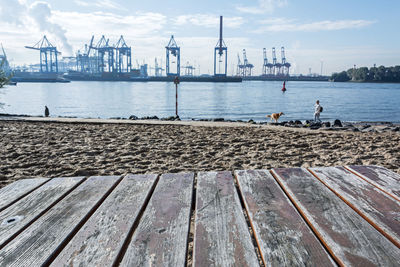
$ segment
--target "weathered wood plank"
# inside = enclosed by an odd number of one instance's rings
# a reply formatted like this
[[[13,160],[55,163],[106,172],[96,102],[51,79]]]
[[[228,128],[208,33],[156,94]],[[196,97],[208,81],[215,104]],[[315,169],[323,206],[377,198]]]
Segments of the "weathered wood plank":
[[[195,230],[193,256],[194,262],[194,266],[258,266],[259,263],[251,237],[236,190],[234,186],[233,178],[231,172],[198,172],[197,183],[195,217]]]
[[[380,166],[358,166],[352,165],[350,166],[346,166],[346,168],[370,183],[382,190],[394,198],[400,201],[400,175]]]
[[[83,180],[83,177],[77,177],[75,178],[54,178],[20,200],[17,205],[13,205],[4,210],[0,214],[0,249],[33,221],[37,219],[61,198],[63,197],[80,182]]]
[[[329,167],[325,168],[311,168],[310,171],[314,173],[320,180],[341,198],[365,219],[369,222],[379,231],[400,248],[400,203],[374,186],[358,177],[342,167]]]
[[[6,208],[11,204],[30,192],[41,186],[43,184],[49,180],[49,178],[33,178],[31,179],[23,179],[19,180],[0,189],[0,211],[4,210]]]
[[[235,171],[235,173],[245,206],[258,243],[263,260],[266,266],[337,266],[296,210],[270,173],[267,171],[260,170],[258,171]]]
[[[132,237],[132,239],[122,260],[121,266],[184,266],[186,259],[187,241],[189,228],[193,186],[194,173],[181,173],[177,174],[166,174],[162,175],[139,224]]]
[[[60,266],[64,265],[73,266],[102,266],[111,265],[116,259],[129,233],[137,219],[146,199],[150,197],[151,191],[154,187],[156,183],[157,175],[152,175],[129,175],[125,177],[107,198],[91,217],[51,264],[53,266]]]
[[[286,193],[302,214],[319,238],[324,244],[338,263],[345,266],[398,266],[400,257],[400,250],[391,242],[360,216],[310,173],[306,169],[298,168],[291,169],[272,169],[273,173]]]
[[[58,249],[63,246],[63,242],[68,240],[69,235],[73,235],[92,212],[100,203],[108,192],[111,190],[118,180],[118,177],[90,177],[73,191],[21,233],[0,251],[0,262],[5,266],[40,266],[48,260],[52,258]]]

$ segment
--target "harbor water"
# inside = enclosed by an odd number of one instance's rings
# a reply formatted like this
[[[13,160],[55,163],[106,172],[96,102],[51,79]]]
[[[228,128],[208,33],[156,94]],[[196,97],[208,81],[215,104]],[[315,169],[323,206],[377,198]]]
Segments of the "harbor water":
[[[180,83],[178,92],[179,116],[183,119],[205,119],[220,118],[246,121],[250,119],[257,121],[266,121],[265,114],[280,112],[286,113],[280,120],[303,120],[312,119],[315,101],[319,100],[324,109],[320,119],[327,121],[338,119],[345,121],[377,121],[400,122],[400,84],[348,83],[316,82],[286,82],[287,92],[281,92],[282,82],[266,81],[245,81],[241,83]],[[14,114],[43,115],[45,104],[49,107],[51,116],[61,116],[85,118],[105,118],[118,117],[127,118],[132,115],[139,117],[149,116],[166,117],[175,116],[175,84],[167,82],[72,82],[70,83],[20,83],[16,86],[9,86],[0,89],[0,113]]]

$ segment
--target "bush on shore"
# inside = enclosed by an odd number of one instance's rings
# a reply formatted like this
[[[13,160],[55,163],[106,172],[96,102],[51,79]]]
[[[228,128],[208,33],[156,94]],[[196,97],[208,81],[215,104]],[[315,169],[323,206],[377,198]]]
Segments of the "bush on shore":
[[[393,82],[397,83],[400,82],[400,66],[388,67],[382,66],[377,67],[373,67],[369,68],[365,67],[356,68],[352,68],[346,71],[343,71],[339,73],[332,73],[331,80],[335,82],[345,82],[350,80],[360,82]]]

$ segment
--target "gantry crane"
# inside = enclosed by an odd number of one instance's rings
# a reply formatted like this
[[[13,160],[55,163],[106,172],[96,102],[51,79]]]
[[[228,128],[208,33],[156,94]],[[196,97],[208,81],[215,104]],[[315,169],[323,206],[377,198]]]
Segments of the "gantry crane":
[[[36,50],[40,51],[40,72],[53,72],[57,73],[58,71],[58,55],[62,53],[56,50],[58,49],[50,43],[47,38],[45,34],[44,37],[34,45],[32,46],[25,46],[25,48]]]
[[[162,72],[165,70],[161,67],[162,65],[162,60],[160,66],[157,60],[157,58],[155,58],[155,66],[154,68],[155,72],[155,76],[157,77],[162,76]]]
[[[109,45],[109,39],[106,39],[104,35],[102,37],[94,48],[95,49],[97,50],[97,58],[98,62],[97,66],[98,68],[98,72],[102,73],[107,71],[108,72],[113,72],[115,68],[114,61],[114,47]],[[107,56],[107,58],[105,61],[105,56]]]
[[[165,48],[166,48],[166,70],[167,76],[180,76],[180,46],[179,48],[172,34],[171,38],[168,44]],[[172,63],[176,65],[176,70],[174,73],[171,67]],[[173,58],[171,60],[170,56],[175,57],[175,62]]]
[[[3,70],[4,72],[8,72],[9,68],[9,64],[8,62],[6,53],[2,44],[1,43],[2,53],[4,54],[0,55],[0,70]]]
[[[222,77],[226,77],[227,75],[227,47],[224,42],[223,39],[223,16],[220,16],[220,33],[219,40],[214,50],[214,76]],[[218,62],[218,69],[217,66],[217,60]],[[217,59],[218,56],[218,61]],[[222,65],[222,70],[221,68]]]
[[[279,75],[281,71],[282,64],[278,62],[277,63],[276,51],[274,46],[272,49],[273,65],[273,69],[272,74],[275,75]]]
[[[244,75],[243,71],[244,73],[244,66],[241,61],[240,58],[239,52],[237,55],[238,60],[237,69],[236,75],[238,76],[242,76]]]
[[[281,53],[282,65],[282,69],[281,74],[286,76],[289,75],[289,72],[291,64],[286,61],[285,52],[285,51],[284,47],[281,47]]]
[[[96,61],[93,62],[90,56],[90,52],[92,51],[93,46],[94,36],[92,36],[89,46],[86,43],[85,46],[83,53],[80,53],[80,51],[78,51],[76,59],[77,69],[78,71],[83,72],[95,72],[94,70],[96,69],[93,65],[94,62],[95,65]]]
[[[242,77],[251,76],[252,70],[252,69],[254,66],[253,64],[249,63],[247,58],[246,51],[247,50],[243,49],[243,59],[244,63],[243,64],[244,66],[243,71],[243,75],[241,76],[244,76]]]
[[[193,76],[194,71],[196,68],[188,62],[187,61],[186,66],[182,67],[185,69],[185,76]]]
[[[116,68],[117,72],[130,72],[131,70],[131,47],[128,47],[122,35],[121,34],[120,38],[115,46],[116,54],[116,59],[115,64],[116,62]],[[124,65],[125,62],[125,67]]]

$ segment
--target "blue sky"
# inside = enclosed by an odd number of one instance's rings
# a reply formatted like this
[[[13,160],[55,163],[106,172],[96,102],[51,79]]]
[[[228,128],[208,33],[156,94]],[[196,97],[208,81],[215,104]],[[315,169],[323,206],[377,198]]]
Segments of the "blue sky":
[[[39,53],[24,48],[25,45],[34,45],[44,34],[66,55],[72,55],[95,35],[95,40],[99,40],[103,34],[113,42],[117,41],[120,35],[124,35],[128,45],[132,46],[134,61],[145,62],[152,65],[155,57],[165,60],[165,47],[172,33],[181,49],[182,66],[188,63],[200,67],[200,73],[212,72],[213,48],[218,40],[218,15],[224,15],[224,38],[228,48],[228,69],[230,75],[237,64],[237,55],[245,47],[250,63],[255,65],[255,74],[260,74],[262,62],[262,48],[267,47],[269,60],[271,60],[271,48],[275,46],[279,52],[281,45],[285,47],[287,60],[293,65],[291,73],[300,74],[308,74],[309,68],[316,73],[320,73],[323,61],[323,75],[350,68],[355,64],[359,66],[386,65],[400,65],[400,38],[398,33],[400,1],[396,0],[375,1],[371,0],[337,1],[295,0],[215,1],[205,0],[201,1],[111,0],[72,0],[68,1],[54,0],[0,0],[0,40],[3,44],[12,64],[37,63]]]

